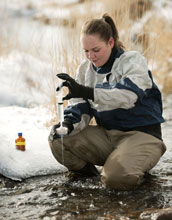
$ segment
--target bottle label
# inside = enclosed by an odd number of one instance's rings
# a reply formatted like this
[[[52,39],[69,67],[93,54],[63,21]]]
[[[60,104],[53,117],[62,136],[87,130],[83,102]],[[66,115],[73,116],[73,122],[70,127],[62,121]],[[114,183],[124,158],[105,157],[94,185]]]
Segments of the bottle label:
[[[21,145],[25,145],[25,142],[17,142],[16,145],[17,146]]]

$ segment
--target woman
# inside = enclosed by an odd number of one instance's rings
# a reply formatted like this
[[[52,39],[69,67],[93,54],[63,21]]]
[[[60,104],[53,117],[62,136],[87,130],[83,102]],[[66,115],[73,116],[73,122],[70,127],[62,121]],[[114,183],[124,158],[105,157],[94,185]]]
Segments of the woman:
[[[151,72],[149,71],[144,57],[136,51],[124,51],[124,46],[119,40],[117,29],[111,17],[106,14],[100,19],[93,19],[85,23],[81,32],[81,44],[87,59],[79,66],[75,80],[67,74],[63,73],[57,75],[59,78],[64,80],[63,85],[69,88],[69,93],[62,99],[71,100],[64,112],[65,118],[63,125],[68,129],[68,134],[64,138],[64,151],[62,153],[60,136],[57,129],[60,124],[53,126],[49,137],[49,141],[52,152],[57,161],[64,164],[69,170],[75,174],[88,177],[98,175],[98,171],[94,165],[104,166],[101,173],[101,181],[108,187],[121,190],[128,190],[140,184],[143,180],[144,174],[155,166],[166,149],[161,137],[161,123],[165,121],[162,116],[162,104],[160,92],[153,80]],[[94,117],[97,125],[89,125],[90,120]]]

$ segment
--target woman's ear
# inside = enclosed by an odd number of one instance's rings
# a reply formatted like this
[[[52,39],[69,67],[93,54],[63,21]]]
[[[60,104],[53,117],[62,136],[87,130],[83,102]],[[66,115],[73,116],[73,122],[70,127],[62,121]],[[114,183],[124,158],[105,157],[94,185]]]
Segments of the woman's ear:
[[[110,37],[109,42],[110,47],[113,48],[114,46],[114,38],[112,37]]]

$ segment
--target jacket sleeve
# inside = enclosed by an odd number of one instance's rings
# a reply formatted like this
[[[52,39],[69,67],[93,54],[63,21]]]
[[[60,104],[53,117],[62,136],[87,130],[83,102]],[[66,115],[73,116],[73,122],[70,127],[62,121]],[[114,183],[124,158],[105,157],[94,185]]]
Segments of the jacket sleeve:
[[[152,81],[150,77],[148,72],[148,68],[145,60],[143,56],[137,52],[133,51],[129,52],[125,52],[114,64],[112,68],[112,72],[109,78],[109,81],[101,85],[97,85],[94,91],[94,100],[97,105],[109,105],[109,108],[117,109],[118,108],[128,109],[134,107],[137,100],[143,98],[145,94],[146,89],[150,89],[152,86]]]
[[[82,130],[88,126],[91,119],[93,117],[92,112],[90,107],[90,103],[88,101],[81,98],[74,98],[69,100],[67,108],[64,111],[64,118],[71,121],[74,127],[74,129],[71,134],[72,135],[76,134],[77,133]],[[84,66],[87,65],[84,63],[79,66],[75,79],[78,83],[80,83],[84,85],[85,75],[85,70]]]

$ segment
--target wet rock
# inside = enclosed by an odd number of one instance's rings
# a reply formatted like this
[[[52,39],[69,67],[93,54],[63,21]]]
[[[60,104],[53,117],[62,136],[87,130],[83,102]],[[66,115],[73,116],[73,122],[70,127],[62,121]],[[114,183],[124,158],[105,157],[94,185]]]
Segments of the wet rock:
[[[139,219],[142,220],[172,220],[172,207],[168,208],[159,210],[156,210],[146,211],[141,214]]]
[[[14,188],[21,182],[19,181],[15,181],[5,177],[4,176],[0,174],[0,185],[1,187],[10,188]]]
[[[171,220],[172,218],[172,212],[170,213],[165,213],[161,215],[156,219],[158,220]]]
[[[33,190],[26,187],[23,188],[18,190],[15,194],[18,195],[26,193],[29,193]]]

